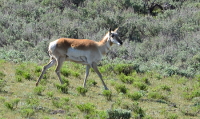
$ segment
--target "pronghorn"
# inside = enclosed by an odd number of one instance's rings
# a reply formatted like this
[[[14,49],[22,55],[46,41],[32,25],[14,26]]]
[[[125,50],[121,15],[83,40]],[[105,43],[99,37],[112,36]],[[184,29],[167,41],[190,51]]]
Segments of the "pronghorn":
[[[86,65],[86,72],[83,86],[86,87],[86,81],[89,74],[89,69],[91,68],[95,69],[94,70],[98,75],[102,82],[104,86],[105,90],[109,90],[108,89],[102,78],[102,76],[97,67],[97,63],[101,60],[103,55],[104,55],[109,51],[110,47],[114,44],[122,45],[122,41],[119,38],[117,32],[118,28],[113,31],[109,30],[109,32],[105,35],[101,41],[97,42],[92,40],[86,39],[79,39],[65,38],[61,38],[54,41],[50,42],[48,50],[50,58],[50,62],[46,65],[44,66],[41,74],[39,78],[36,83],[36,87],[39,83],[39,82],[42,78],[45,71],[56,63],[57,63],[57,66],[55,71],[62,85],[63,83],[63,82],[60,75],[60,69],[64,61],[71,61],[82,64]]]

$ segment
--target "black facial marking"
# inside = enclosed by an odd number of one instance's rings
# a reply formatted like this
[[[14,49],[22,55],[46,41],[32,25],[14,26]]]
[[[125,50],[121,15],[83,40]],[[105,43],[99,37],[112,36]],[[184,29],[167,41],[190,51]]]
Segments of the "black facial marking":
[[[114,37],[116,35],[112,33],[111,32],[111,37]]]
[[[114,36],[116,40],[122,45],[123,43],[120,39],[117,34],[112,34],[114,35],[113,38]]]
[[[111,37],[117,40],[120,44],[121,46],[123,43],[120,39],[118,35],[119,34],[113,33],[111,33],[110,36]]]
[[[122,46],[123,42],[118,38],[120,37],[116,37],[116,39]]]

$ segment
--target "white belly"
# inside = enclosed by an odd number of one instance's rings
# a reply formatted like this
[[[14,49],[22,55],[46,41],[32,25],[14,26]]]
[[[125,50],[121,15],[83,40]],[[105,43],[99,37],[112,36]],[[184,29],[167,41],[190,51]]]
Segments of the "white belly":
[[[85,56],[89,54],[91,52],[87,51],[79,50],[73,48],[69,48],[67,52],[67,55],[70,56],[78,57],[81,56]]]
[[[99,62],[101,59],[101,55],[98,55],[98,53],[91,52],[90,50],[80,50],[72,48],[69,48],[66,55],[67,55],[67,60],[72,60],[70,61],[78,62],[82,64],[91,64],[93,62]]]

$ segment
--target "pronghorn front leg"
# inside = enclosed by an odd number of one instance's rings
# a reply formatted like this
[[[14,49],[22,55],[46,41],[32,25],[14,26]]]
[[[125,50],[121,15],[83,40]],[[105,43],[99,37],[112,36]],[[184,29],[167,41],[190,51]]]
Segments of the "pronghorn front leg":
[[[37,87],[40,81],[43,77],[43,76],[47,69],[54,65],[56,61],[53,57],[50,62],[48,64],[44,66],[41,74],[39,78],[36,83],[36,85]]]
[[[64,61],[65,61],[65,57],[59,57],[57,60],[57,66],[55,71],[59,79],[61,84],[63,84],[63,82],[60,75],[60,70]]]
[[[97,65],[94,61],[91,66],[98,75],[101,80],[103,85],[104,85],[105,90],[109,90],[103,80],[102,76],[97,67]]]
[[[84,84],[83,85],[85,89],[86,85],[87,78],[89,74],[90,65],[87,65],[86,68],[86,72],[84,82]]]

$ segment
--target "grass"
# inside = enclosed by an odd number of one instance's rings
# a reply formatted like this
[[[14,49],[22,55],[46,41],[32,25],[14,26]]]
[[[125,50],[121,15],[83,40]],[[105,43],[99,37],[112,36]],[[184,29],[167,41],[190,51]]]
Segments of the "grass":
[[[132,100],[139,100],[142,96],[143,95],[139,92],[135,92],[132,94],[128,94],[128,97]]]
[[[109,101],[113,100],[112,99],[112,92],[109,90],[104,90],[102,93],[104,97],[105,95],[105,98]]]
[[[48,82],[44,85],[40,84],[35,88],[35,83],[38,77],[39,76],[35,74],[40,71],[35,63],[31,63],[20,70],[23,72],[29,72],[31,76],[31,80],[28,80],[23,77],[21,82],[15,79],[19,76],[16,72],[16,68],[19,68],[19,64],[15,64],[8,62],[3,62],[0,66],[0,71],[3,75],[1,80],[3,80],[5,84],[1,87],[0,98],[0,118],[55,118],[59,119],[64,118],[91,118],[104,119],[109,117],[107,109],[114,111],[122,109],[132,118],[165,118],[174,119],[181,118],[185,119],[187,118],[196,119],[200,116],[199,95],[199,76],[190,79],[174,75],[170,77],[163,77],[158,79],[157,73],[137,73],[126,75],[129,76],[134,76],[133,84],[127,83],[120,79],[121,72],[117,76],[115,71],[109,74],[102,73],[105,82],[111,91],[104,91],[103,86],[100,80],[94,72],[91,72],[88,81],[95,82],[95,87],[88,82],[87,89],[87,94],[82,87],[84,76],[84,68],[78,70],[79,76],[74,75],[70,75],[66,77],[62,75],[65,79],[67,84],[61,85],[54,71],[54,67],[49,69],[46,74],[48,78],[43,81]],[[71,68],[70,69],[72,73],[75,68],[75,64],[66,62],[65,65]]]
[[[4,102],[5,107],[8,109],[12,110],[16,109],[20,100],[21,99],[14,99],[8,102]]]
[[[34,93],[38,95],[42,95],[42,93],[45,89],[45,88],[41,86],[38,86],[34,88]]]
[[[80,87],[80,86],[76,88],[77,92],[83,96],[85,96],[88,90],[89,89],[87,89],[83,87]]]

